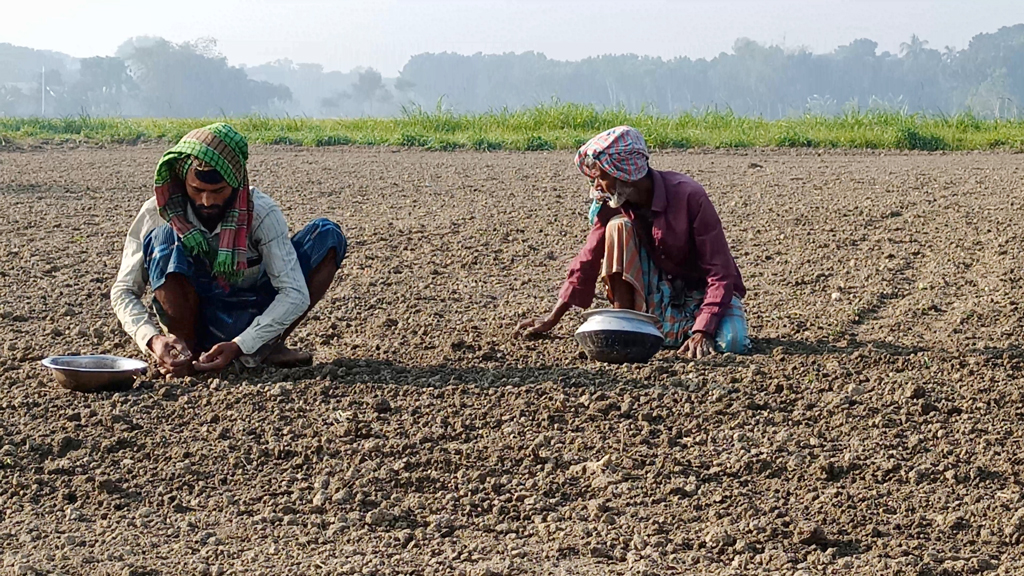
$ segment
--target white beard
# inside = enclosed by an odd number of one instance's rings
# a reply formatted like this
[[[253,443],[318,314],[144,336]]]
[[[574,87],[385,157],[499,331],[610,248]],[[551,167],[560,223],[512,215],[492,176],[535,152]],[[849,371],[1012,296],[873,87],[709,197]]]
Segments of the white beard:
[[[636,195],[636,186],[632,183],[627,183],[619,181],[615,193],[609,195],[608,205],[613,208],[619,208],[627,202],[633,199]]]
[[[624,203],[628,201],[628,197],[623,197],[617,194],[613,194],[608,198],[607,204],[612,208],[620,208]]]

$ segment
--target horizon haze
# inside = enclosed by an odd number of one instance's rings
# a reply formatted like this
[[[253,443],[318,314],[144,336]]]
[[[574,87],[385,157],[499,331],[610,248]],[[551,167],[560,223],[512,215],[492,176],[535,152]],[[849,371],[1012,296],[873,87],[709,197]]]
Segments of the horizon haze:
[[[395,77],[413,55],[429,52],[481,53],[540,52],[553,59],[574,61],[603,54],[633,54],[661,57],[711,58],[731,50],[735,40],[746,37],[761,43],[825,53],[861,37],[879,42],[878,51],[894,52],[914,33],[935,48],[965,48],[973,36],[1024,20],[1024,3],[1017,0],[828,0],[718,0],[638,0],[628,4],[606,0],[545,2],[540,0],[380,0],[376,2],[305,0],[301,1],[259,0],[180,0],[171,11],[163,4],[140,4],[126,0],[101,0],[85,3],[68,0],[47,0],[9,5],[0,24],[0,42],[66,53],[76,57],[113,56],[117,47],[130,37],[157,36],[177,43],[212,36],[231,65],[255,66],[281,59],[322,64],[325,69],[346,72],[359,67],[372,67],[388,77]]]

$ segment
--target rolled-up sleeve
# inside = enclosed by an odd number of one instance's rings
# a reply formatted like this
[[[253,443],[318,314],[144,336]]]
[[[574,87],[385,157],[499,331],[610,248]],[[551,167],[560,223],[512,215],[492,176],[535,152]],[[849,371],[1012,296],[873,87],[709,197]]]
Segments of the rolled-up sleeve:
[[[271,283],[277,292],[276,297],[264,313],[257,317],[245,331],[234,339],[244,354],[253,354],[264,344],[282,333],[309,308],[310,300],[305,280],[293,245],[290,238],[286,221],[282,212],[275,206],[260,222],[255,224],[252,234],[257,242],[262,261]]]
[[[735,274],[736,267],[727,243],[721,220],[706,193],[692,196],[691,214],[695,214],[692,225],[693,236],[700,265],[706,276],[707,286],[703,304],[698,312],[693,331],[712,335],[716,332],[719,320],[732,301],[734,282],[739,281]]]
[[[156,219],[153,206],[147,203],[143,207],[132,224],[125,241],[119,270],[110,291],[111,304],[118,319],[124,329],[144,353],[150,353],[148,346],[150,338],[162,332],[152,318],[148,309],[141,299],[145,292],[147,280],[143,250],[143,242],[146,233],[160,223]]]

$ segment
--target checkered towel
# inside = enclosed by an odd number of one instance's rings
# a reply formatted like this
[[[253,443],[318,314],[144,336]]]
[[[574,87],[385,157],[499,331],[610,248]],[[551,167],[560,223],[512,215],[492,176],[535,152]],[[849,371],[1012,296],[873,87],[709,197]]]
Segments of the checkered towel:
[[[247,266],[247,236],[251,224],[253,209],[246,167],[248,148],[246,139],[226,123],[216,123],[189,132],[172,148],[163,155],[157,167],[155,178],[155,193],[160,214],[173,228],[191,254],[203,256],[210,260],[214,274],[229,282],[238,282]],[[214,252],[202,232],[185,218],[188,198],[184,183],[187,171],[196,159],[214,167],[231,187],[237,189],[234,205],[228,209],[220,225],[219,246]]]
[[[618,126],[597,135],[580,148],[575,159],[576,166],[588,178],[593,179],[597,177],[600,169],[621,180],[632,182],[639,180],[647,174],[648,168],[649,153],[644,139],[640,132],[629,126]]]

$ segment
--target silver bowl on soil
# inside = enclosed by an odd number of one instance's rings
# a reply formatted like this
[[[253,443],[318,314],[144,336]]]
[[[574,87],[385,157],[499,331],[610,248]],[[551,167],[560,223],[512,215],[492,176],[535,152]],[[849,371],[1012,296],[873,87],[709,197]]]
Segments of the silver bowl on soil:
[[[59,385],[68,390],[83,392],[118,390],[126,390],[133,387],[136,377],[148,373],[148,363],[139,360],[107,355],[85,355],[81,356],[52,356],[42,360],[43,366],[52,369]]]
[[[661,348],[664,342],[664,336],[658,328],[656,316],[625,309],[597,309],[583,312],[585,321],[575,333],[575,337],[589,358],[596,361],[615,364],[632,363],[642,363],[651,359]]]

